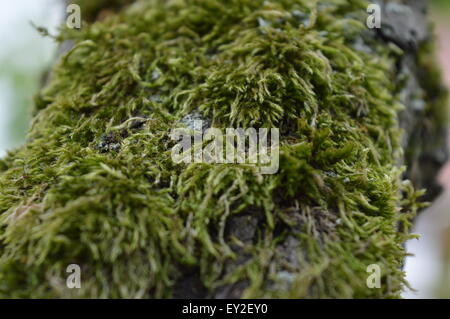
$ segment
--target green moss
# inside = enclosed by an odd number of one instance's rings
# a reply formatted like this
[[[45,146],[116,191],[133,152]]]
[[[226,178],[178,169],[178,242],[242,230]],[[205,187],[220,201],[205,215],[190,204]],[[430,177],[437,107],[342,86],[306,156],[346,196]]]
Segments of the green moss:
[[[84,21],[92,22],[102,18],[114,12],[118,12],[121,9],[130,4],[136,0],[94,0],[96,1],[90,0],[78,0],[76,1],[72,1],[69,3],[75,3],[79,5],[82,10],[82,16]]]
[[[75,47],[64,56],[55,68],[52,81],[39,95],[39,110],[33,121],[26,144],[1,162],[0,193],[0,297],[170,297],[175,284],[185,269],[195,270],[210,293],[222,285],[240,282],[248,283],[243,297],[398,297],[405,283],[401,266],[406,254],[403,245],[408,236],[409,222],[419,206],[412,186],[401,178],[402,169],[396,166],[401,154],[397,113],[403,107],[396,96],[393,51],[374,39],[370,40],[373,54],[358,51],[352,46],[365,29],[365,1],[332,0],[326,1],[289,0],[271,1],[253,0],[136,1],[127,11],[106,18],[81,30],[62,30],[59,40],[75,40]],[[244,126],[281,128],[281,145],[280,173],[264,177],[254,168],[242,165],[174,164],[171,159],[170,129],[176,127],[179,119],[197,109],[217,127]],[[227,221],[233,216],[246,215],[250,212],[258,217],[259,226],[251,242],[239,244],[248,258],[230,269],[238,253],[235,248],[239,241],[228,236]],[[82,290],[68,290],[65,285],[66,267],[75,263],[82,267]],[[382,268],[382,289],[367,289],[367,266],[376,263]],[[280,245],[290,237],[298,244],[289,253],[299,259],[290,264],[280,252]],[[280,274],[287,274],[292,278],[288,286],[282,283]]]

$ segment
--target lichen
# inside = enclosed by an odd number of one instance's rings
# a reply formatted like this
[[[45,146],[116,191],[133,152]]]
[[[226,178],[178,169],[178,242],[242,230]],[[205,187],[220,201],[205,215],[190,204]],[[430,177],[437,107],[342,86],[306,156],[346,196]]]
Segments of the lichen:
[[[365,31],[365,0],[278,0],[207,0],[137,1],[127,9],[77,30],[63,29],[57,39],[76,43],[55,66],[50,84],[39,93],[37,110],[25,144],[0,162],[0,297],[152,297],[172,297],[182,277],[197,275],[205,297],[219,294],[227,286],[239,287],[239,297],[257,298],[264,297],[398,297],[406,282],[401,267],[406,253],[403,244],[409,237],[410,220],[421,205],[410,182],[402,178],[403,167],[397,165],[402,154],[398,113],[402,109],[394,66],[399,49],[372,38],[366,41],[370,51],[357,51],[353,46]],[[192,112],[198,112],[215,127],[277,127],[281,130],[280,169],[276,175],[261,175],[255,167],[229,164],[175,164],[171,159],[170,130]],[[82,288],[71,290],[66,288],[66,266],[79,263],[82,270]],[[368,265],[377,263],[382,269],[382,288],[370,290],[366,284]],[[244,231],[235,230],[237,217],[247,220]]]

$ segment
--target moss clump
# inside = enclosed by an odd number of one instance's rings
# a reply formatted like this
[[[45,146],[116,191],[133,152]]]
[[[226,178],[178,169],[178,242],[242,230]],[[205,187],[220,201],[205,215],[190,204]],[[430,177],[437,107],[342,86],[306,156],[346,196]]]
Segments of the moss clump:
[[[39,108],[24,146],[10,153],[1,163],[0,192],[0,297],[171,297],[185,276],[194,273],[207,295],[215,296],[223,287],[240,285],[244,297],[397,297],[405,282],[401,266],[406,253],[402,245],[408,237],[409,221],[418,208],[417,195],[410,183],[401,179],[402,168],[395,166],[402,154],[397,114],[402,108],[397,95],[394,49],[373,38],[365,39],[370,53],[355,48],[365,30],[365,1],[331,0],[324,1],[294,0],[216,0],[156,1],[136,1],[129,9],[78,30],[62,30],[59,40],[74,40],[76,44],[54,68],[52,82],[39,94]],[[198,111],[216,127],[279,127],[281,131],[281,154],[279,174],[261,176],[257,169],[243,165],[211,164],[173,164],[169,134],[185,115]],[[76,263],[82,267],[82,289],[66,289],[66,266]],[[368,289],[366,267],[377,263],[382,269],[382,288]],[[239,217],[248,219],[249,229],[242,234],[234,232]]]
[[[90,0],[78,0],[76,1],[70,1],[70,3],[75,3],[79,5],[82,9],[82,15],[84,20],[88,22],[92,22],[103,18],[112,13],[119,11],[126,6],[134,2],[136,0],[94,0],[96,1]]]

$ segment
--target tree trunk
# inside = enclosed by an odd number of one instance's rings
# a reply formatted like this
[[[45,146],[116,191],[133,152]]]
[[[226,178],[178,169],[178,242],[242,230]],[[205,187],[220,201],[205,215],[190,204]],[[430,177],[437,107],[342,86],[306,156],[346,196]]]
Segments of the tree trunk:
[[[378,2],[382,9],[382,28],[370,31],[366,26],[368,2],[361,0],[325,0],[316,4],[308,0],[79,1],[86,22],[80,30],[63,30],[57,40],[75,45],[62,55],[47,84],[36,99],[36,111],[26,145],[9,153],[0,163],[0,296],[6,297],[251,298],[377,298],[398,297],[406,284],[402,270],[410,224],[422,206],[420,189],[429,189],[423,199],[431,200],[440,192],[435,177],[447,158],[446,135],[446,94],[434,59],[433,42],[426,16],[425,1]],[[202,119],[209,127],[276,128],[280,130],[280,170],[274,175],[263,175],[255,166],[235,164],[175,163],[171,158],[170,131],[194,119]],[[68,265],[81,266],[81,289],[69,289],[66,284]],[[380,286],[371,286],[371,269],[380,269]]]

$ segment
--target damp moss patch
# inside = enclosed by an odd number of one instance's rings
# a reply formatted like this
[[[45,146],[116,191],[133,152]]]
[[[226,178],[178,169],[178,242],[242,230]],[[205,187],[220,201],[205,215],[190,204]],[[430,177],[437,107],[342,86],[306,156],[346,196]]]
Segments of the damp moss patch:
[[[401,50],[372,37],[365,37],[366,1],[246,0],[138,1],[119,14],[110,14],[97,23],[84,25],[81,31],[62,29],[58,41],[74,40],[75,46],[63,56],[53,70],[51,82],[37,95],[37,111],[24,146],[9,153],[0,166],[0,297],[108,297],[147,298],[172,297],[181,280],[191,273],[196,275],[204,297],[213,296],[225,286],[241,285],[240,297],[254,298],[269,297],[303,298],[308,297],[398,297],[405,284],[402,264],[406,254],[403,244],[408,237],[410,222],[420,205],[410,182],[402,179],[403,168],[397,165],[402,155],[398,114],[404,107],[395,92],[399,91],[394,65]],[[277,175],[261,175],[257,169],[243,165],[215,164],[173,164],[169,131],[191,112],[198,112],[215,127],[276,127],[281,130],[280,169]],[[81,289],[66,288],[67,265],[79,264],[82,271]],[[369,289],[366,284],[368,265],[381,266],[381,289]],[[243,227],[238,218],[250,221],[242,232],[234,231]],[[362,40],[370,50],[357,49]]]

